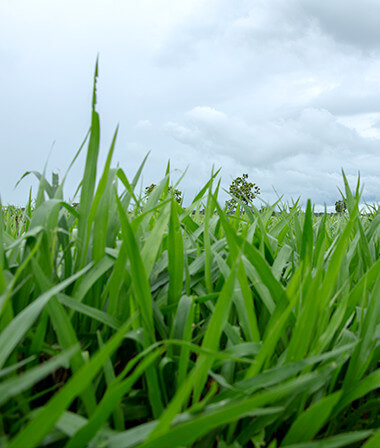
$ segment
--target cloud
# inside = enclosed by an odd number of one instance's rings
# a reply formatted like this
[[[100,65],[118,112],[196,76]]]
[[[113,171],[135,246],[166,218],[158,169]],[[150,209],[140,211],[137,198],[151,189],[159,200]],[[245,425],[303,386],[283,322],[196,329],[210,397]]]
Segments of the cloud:
[[[353,114],[340,116],[338,119],[339,122],[350,128],[354,129],[363,137],[380,139],[380,113],[361,113],[357,114]]]
[[[52,141],[57,141],[49,165],[63,167],[69,164],[89,126],[93,67],[96,56],[100,52],[100,76],[98,86],[98,108],[101,120],[102,159],[107,152],[116,124],[121,122],[114,159],[132,176],[147,152],[152,151],[143,175],[145,184],[158,181],[170,157],[173,166],[183,171],[190,164],[189,171],[182,182],[189,198],[207,179],[213,165],[222,168],[224,186],[241,173],[248,171],[262,189],[262,197],[275,199],[272,184],[280,194],[296,197],[301,193],[323,204],[327,197],[333,204],[341,178],[340,167],[344,167],[353,182],[359,169],[366,185],[365,194],[380,201],[378,181],[380,100],[379,7],[377,0],[321,2],[310,0],[196,0],[189,2],[174,2],[170,0],[144,0],[133,2],[99,0],[94,6],[87,0],[82,2],[38,0],[32,3],[21,0],[18,2],[2,2],[0,8],[0,48],[4,69],[0,73],[0,107],[2,162],[0,166],[1,192],[5,201],[24,203],[28,193],[27,188],[13,192],[12,187],[25,170],[43,168]],[[74,170],[76,180],[68,182],[68,187],[75,190],[83,169],[84,158]]]
[[[323,92],[315,98],[310,101],[316,107],[322,107],[327,109],[332,113],[338,115],[348,115],[368,113],[380,113],[380,92],[368,91],[357,86],[353,88],[346,84],[347,85],[342,85],[327,91]]]
[[[210,107],[203,107],[197,106],[186,113],[184,123],[168,122],[165,127],[166,131],[178,141],[187,145],[193,145],[202,150],[206,150],[230,155],[242,163],[247,163],[251,166],[273,166],[285,159],[300,154],[317,155],[324,152],[331,154],[338,153],[355,154],[359,149],[369,154],[376,154],[378,142],[363,138],[354,130],[349,128],[338,122],[332,114],[322,109],[304,109],[296,119],[285,119],[257,124],[248,122],[238,117],[230,117],[225,113]]]
[[[186,113],[182,123],[167,123],[165,130],[177,141],[197,151],[199,157],[211,158],[217,163],[221,156],[229,159],[229,162],[224,161],[224,172],[230,179],[247,171],[252,174],[266,196],[275,201],[273,187],[288,198],[302,196],[304,200],[309,197],[319,204],[335,202],[337,194],[337,185],[341,184],[341,167],[345,169],[353,183],[359,169],[363,170],[362,177],[365,183],[368,200],[374,200],[380,183],[377,173],[380,162],[379,146],[380,140],[361,136],[357,131],[342,124],[328,111],[321,109],[305,109],[295,118],[273,122],[249,123],[238,117],[231,117],[225,113],[214,108],[197,106]]]
[[[243,39],[248,44],[260,42],[265,45],[270,45],[274,42],[280,40],[287,43],[296,41],[307,32],[311,22],[306,16],[302,16],[292,1],[265,1],[259,0],[243,15],[233,22],[229,33],[235,35],[242,44]]]
[[[135,128],[140,129],[148,129],[152,127],[152,124],[150,120],[140,120],[135,124]]]
[[[351,46],[361,51],[372,51],[380,49],[380,3],[376,0],[364,0],[360,2],[352,0],[336,0],[332,2],[326,2],[311,0],[259,0],[247,10],[245,14],[234,22],[232,27],[233,31],[239,33],[247,39],[253,41],[259,41],[266,44],[281,40],[285,47],[311,35],[325,36],[339,44]]]
[[[310,0],[298,0],[298,6],[303,13],[312,19],[316,21],[321,30],[339,42],[353,46],[365,51],[380,50],[380,3],[376,0],[349,1],[345,0],[336,0],[332,2],[325,2]]]

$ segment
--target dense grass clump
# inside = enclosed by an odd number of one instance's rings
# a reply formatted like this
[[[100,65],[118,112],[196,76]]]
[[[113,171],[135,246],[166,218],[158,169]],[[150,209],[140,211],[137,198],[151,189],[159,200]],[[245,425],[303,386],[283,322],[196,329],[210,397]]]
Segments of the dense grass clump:
[[[362,216],[359,212],[359,187],[352,193],[344,176],[347,215],[315,217],[310,201],[304,213],[298,206],[275,213],[278,203],[259,210],[242,204],[231,216],[218,204],[219,184],[215,173],[185,210],[175,201],[170,184],[170,171],[145,200],[134,194],[144,163],[130,182],[122,170],[111,168],[116,132],[98,184],[96,178],[99,143],[99,120],[94,89],[91,130],[88,137],[87,157],[77,208],[63,199],[63,185],[54,178],[50,184],[42,173],[35,205],[28,204],[14,219],[11,211],[0,211],[0,445],[12,447],[191,447],[307,447],[380,446],[380,275],[379,210]]]

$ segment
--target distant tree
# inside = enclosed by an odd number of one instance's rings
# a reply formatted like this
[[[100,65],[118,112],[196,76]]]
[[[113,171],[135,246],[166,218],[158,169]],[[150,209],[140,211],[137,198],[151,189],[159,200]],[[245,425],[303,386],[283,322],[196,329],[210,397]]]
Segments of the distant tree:
[[[181,204],[182,202],[182,193],[180,190],[176,189],[173,190],[173,187],[169,186],[168,188],[168,192],[171,193],[173,192],[174,196],[174,198],[178,204]],[[157,185],[153,183],[149,186],[145,187],[145,197],[148,197],[153,191],[157,186]]]
[[[243,174],[242,176],[234,179],[229,188],[229,193],[234,196],[228,201],[226,201],[226,206],[229,211],[235,211],[237,204],[235,197],[247,205],[249,205],[256,196],[260,194],[260,188],[254,183],[248,181],[248,174]]]
[[[347,210],[347,206],[345,201],[343,200],[339,200],[335,202],[335,209],[336,213],[340,213],[339,214],[343,213]]]

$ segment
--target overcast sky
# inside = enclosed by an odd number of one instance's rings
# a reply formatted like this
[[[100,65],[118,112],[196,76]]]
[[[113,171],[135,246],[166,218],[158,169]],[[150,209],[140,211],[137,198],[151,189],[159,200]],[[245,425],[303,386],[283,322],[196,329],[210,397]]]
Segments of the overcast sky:
[[[98,108],[101,121],[101,164],[104,159],[116,125],[121,124],[114,160],[132,177],[146,153],[151,151],[143,176],[143,186],[160,181],[169,158],[175,179],[189,167],[180,187],[187,203],[207,180],[213,166],[222,168],[222,186],[227,189],[232,179],[246,172],[261,188],[263,199],[272,203],[276,198],[276,192],[286,198],[311,198],[314,203],[332,205],[339,197],[338,187],[342,188],[342,166],[354,186],[358,170],[364,185],[363,199],[368,202],[380,201],[380,2],[376,0],[335,0],[331,2],[316,0],[106,0],[33,0],[0,0],[0,192],[3,204],[24,204],[33,181],[25,178],[15,191],[13,186],[26,170],[42,170],[53,144],[47,171],[64,173],[90,126],[91,89],[95,60],[99,52]],[[67,200],[73,194],[83,171],[83,157],[74,167],[66,189]]]

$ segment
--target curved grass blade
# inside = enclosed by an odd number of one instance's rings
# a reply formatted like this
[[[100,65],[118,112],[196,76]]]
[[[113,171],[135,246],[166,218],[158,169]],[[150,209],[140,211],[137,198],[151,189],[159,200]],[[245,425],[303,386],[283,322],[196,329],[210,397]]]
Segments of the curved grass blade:
[[[98,72],[98,58],[95,67],[92,104],[92,116],[91,129],[86,160],[84,173],[82,183],[79,210],[78,233],[77,243],[78,245],[78,266],[82,266],[84,264],[86,255],[85,250],[87,238],[87,225],[94,193],[96,178],[98,154],[99,153],[100,133],[99,116],[95,108],[97,100],[96,95]]]
[[[115,408],[119,403],[122,397],[127,394],[136,382],[153,363],[161,353],[161,350],[155,350],[154,352],[148,355],[144,353],[145,358],[141,362],[135,369],[127,379],[121,382],[119,378],[116,378],[112,384],[110,384],[102,400],[99,404],[93,416],[89,419],[88,423],[79,430],[65,446],[65,448],[73,448],[81,446],[88,446],[89,443],[101,429]],[[135,360],[133,360],[133,364],[135,364]]]
[[[42,364],[35,367],[22,374],[3,381],[0,385],[0,406],[10,398],[16,396],[29,388],[53,372],[61,366],[65,366],[73,355],[78,352],[80,346],[75,346],[56,356]]]
[[[364,448],[378,448],[380,445],[380,429],[361,447]]]
[[[86,272],[87,272],[90,266],[87,266],[75,274],[44,293],[17,315],[14,318],[2,332],[0,335],[0,368],[3,366],[8,357],[14,349],[16,347],[33,324],[41,312],[51,299],[80,277]]]
[[[326,396],[316,403],[311,406],[297,418],[290,428],[282,442],[283,445],[289,445],[312,440],[328,420],[331,413],[334,407],[342,395],[342,391],[339,391],[331,395]]]
[[[119,346],[123,339],[125,334],[131,326],[136,316],[132,316],[111,339],[91,358],[87,364],[82,367],[48,403],[35,418],[28,423],[10,442],[9,448],[16,448],[22,446],[27,446],[30,448],[35,448],[52,429],[65,410],[69,407],[73,400],[85,390],[98,373],[104,364],[111,355]]]
[[[291,445],[281,445],[281,448],[339,448],[349,446],[355,443],[366,439],[374,433],[371,429],[366,431],[361,431],[349,432],[342,434],[337,435],[311,442],[293,444]]]

